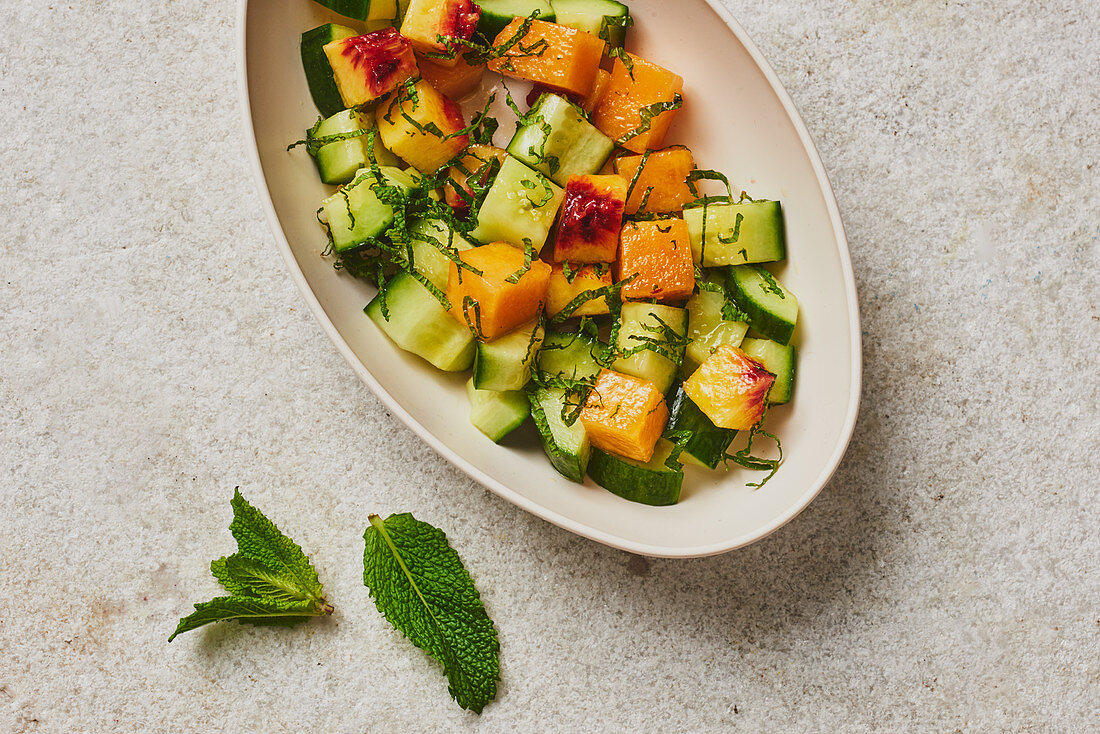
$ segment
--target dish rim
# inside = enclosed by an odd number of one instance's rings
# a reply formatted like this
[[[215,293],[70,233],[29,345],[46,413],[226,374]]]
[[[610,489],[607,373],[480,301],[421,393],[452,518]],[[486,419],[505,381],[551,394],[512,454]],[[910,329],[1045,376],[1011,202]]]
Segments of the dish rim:
[[[721,18],[761,71],[792,123],[809,158],[823,196],[836,239],[846,295],[854,306],[848,309],[849,327],[852,338],[849,400],[841,433],[828,459],[817,477],[788,509],[765,526],[722,542],[696,546],[663,546],[632,541],[592,527],[556,512],[524,496],[480,470],[444,444],[407,412],[374,377],[339,333],[307,281],[278,219],[263,170],[253,122],[247,72],[247,25],[249,0],[238,0],[236,55],[238,97],[252,177],[261,201],[268,225],[292,278],[314,317],[359,378],[392,413],[441,456],[472,479],[504,499],[537,517],[578,535],[617,549],[645,556],[669,558],[693,558],[723,554],[754,543],[770,535],[791,521],[812,502],[833,477],[850,443],[859,411],[862,381],[862,354],[859,306],[848,241],[833,190],[816,146],[796,106],[772,68],[745,30],[718,0],[705,0],[706,4]]]

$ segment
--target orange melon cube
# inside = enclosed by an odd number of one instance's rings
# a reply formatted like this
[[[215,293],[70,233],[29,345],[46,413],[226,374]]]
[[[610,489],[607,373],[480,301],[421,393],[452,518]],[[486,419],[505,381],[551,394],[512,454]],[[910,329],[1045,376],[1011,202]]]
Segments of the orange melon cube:
[[[610,77],[610,73],[601,68],[597,70],[596,78],[592,88],[586,97],[580,101],[580,105],[586,112],[591,113],[599,102],[606,90]]]
[[[549,264],[537,259],[532,262],[530,268],[513,283],[508,279],[524,269],[525,252],[508,243],[497,242],[463,251],[458,255],[464,263],[481,272],[481,275],[451,263],[446,294],[451,304],[451,313],[459,322],[471,327],[471,331],[482,340],[489,341],[510,331],[536,318],[546,300],[551,268]]]
[[[552,267],[549,283],[546,310],[547,316],[553,317],[563,310],[572,300],[584,293],[613,284],[611,270],[607,264],[571,266],[568,276],[562,263],[555,263]],[[584,301],[570,316],[589,316],[609,314],[609,306],[603,296]]]
[[[605,451],[646,463],[651,459],[655,445],[663,430],[668,418],[668,410],[663,396],[653,383],[643,379],[603,369],[579,416],[593,445]]]
[[[674,146],[661,150],[651,151],[639,174],[638,169],[642,165],[643,155],[627,155],[614,159],[615,171],[629,181],[635,181],[626,204],[626,213],[632,215],[639,211],[644,200],[644,212],[661,213],[680,212],[684,204],[695,199],[687,183],[687,177],[696,168],[690,149],[683,146]]]
[[[734,430],[748,430],[759,421],[765,411],[767,394],[775,380],[775,376],[767,371],[760,363],[750,358],[740,349],[727,344],[719,346],[683,384],[684,391],[691,400],[716,426]]]
[[[552,259],[557,262],[589,263],[612,262],[616,259],[619,237],[626,200],[627,180],[617,175],[571,175],[567,181],[556,236]]]
[[[631,135],[642,126],[641,109],[649,105],[660,103],[671,103],[683,89],[683,80],[679,75],[631,54],[627,54],[633,63],[632,75],[620,58],[615,59],[607,87],[592,114],[592,124],[627,149],[637,153],[660,146],[677,110],[667,110],[652,118],[649,130]]]
[[[445,53],[452,49],[455,53],[454,57],[434,60],[441,66],[448,67],[455,65],[467,47],[450,40],[451,49],[442,39],[469,40],[477,27],[481,9],[470,0],[409,0],[400,29],[401,35],[408,39],[418,51],[425,52]]]
[[[691,297],[695,286],[695,274],[688,228],[683,219],[662,219],[649,221],[628,222],[621,231],[617,278],[621,280],[634,274],[635,278],[622,287],[622,297],[630,299],[654,299],[665,302],[681,301]]]
[[[465,127],[462,111],[456,103],[439,92],[426,81],[422,79],[414,83],[412,93],[403,85],[376,109],[377,129],[384,146],[396,155],[423,173],[433,173],[468,147],[470,141],[466,134],[447,138]]]
[[[484,65],[471,65],[459,54],[450,67],[440,64],[438,60],[426,57],[418,53],[416,57],[422,78],[443,95],[454,100],[460,99],[470,94],[479,86],[485,69]]]
[[[511,45],[505,55],[488,63],[488,68],[494,72],[544,85],[558,91],[586,98],[593,89],[606,44],[602,39],[588,33],[546,21],[532,20],[525,35]],[[495,38],[494,45],[499,46],[508,43],[519,31],[524,19],[516,18]]]

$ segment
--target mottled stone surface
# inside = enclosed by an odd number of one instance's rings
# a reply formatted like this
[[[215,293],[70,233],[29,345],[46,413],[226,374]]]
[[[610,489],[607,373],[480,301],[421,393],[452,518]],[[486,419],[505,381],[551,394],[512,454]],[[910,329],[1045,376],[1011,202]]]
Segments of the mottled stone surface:
[[[1100,656],[1098,557],[1100,267],[1100,4],[1087,0],[727,2],[769,58],[805,116],[833,181],[850,238],[863,318],[865,368],[863,406],[850,451],[831,485],[799,518],[767,540],[725,556],[686,562],[642,559],[572,536],[496,498],[433,454],[360,384],[308,314],[272,243],[246,163],[236,104],[233,2],[6,3],[0,50],[0,481],[0,731],[580,731],[1095,730]],[[362,589],[358,559],[367,512],[403,510],[444,527],[479,581],[503,642],[503,695],[478,718],[452,705],[436,667],[386,626]],[[218,590],[205,565],[230,546],[228,498],[237,484],[310,552],[339,612],[298,631],[221,626],[165,643],[177,617]]]

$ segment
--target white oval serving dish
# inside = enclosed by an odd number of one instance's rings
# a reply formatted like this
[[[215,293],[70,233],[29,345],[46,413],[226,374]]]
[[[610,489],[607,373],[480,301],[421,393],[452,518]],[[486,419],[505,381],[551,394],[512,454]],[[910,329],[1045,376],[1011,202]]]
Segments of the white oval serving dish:
[[[533,440],[510,447],[494,445],[469,424],[463,377],[446,375],[392,345],[362,313],[374,289],[334,270],[321,255],[326,243],[313,212],[330,190],[320,183],[308,154],[286,150],[316,119],[297,50],[301,32],[337,17],[310,0],[240,0],[239,81],[252,164],[272,231],[294,279],[321,326],[358,375],[392,411],[436,451],[483,485],[516,505],[565,529],[617,548],[650,556],[689,557],[722,553],[760,539],[789,521],[815,497],[836,470],[851,436],[858,410],[861,376],[860,328],[855,286],[846,239],[830,184],[804,123],[770,67],[742,29],[716,0],[638,0],[630,5],[637,23],[630,33],[630,49],[685,77],[685,106],[674,123],[667,142],[688,144],[699,166],[721,170],[752,195],[783,200],[788,236],[788,259],[779,277],[799,297],[801,312],[794,342],[800,347],[796,391],[791,404],[771,410],[767,427],[782,438],[786,459],[778,474],[760,491],[744,486],[760,475],[734,466],[729,472],[688,469],[680,504],[659,508],[630,503],[592,484],[573,484],[556,473]]]

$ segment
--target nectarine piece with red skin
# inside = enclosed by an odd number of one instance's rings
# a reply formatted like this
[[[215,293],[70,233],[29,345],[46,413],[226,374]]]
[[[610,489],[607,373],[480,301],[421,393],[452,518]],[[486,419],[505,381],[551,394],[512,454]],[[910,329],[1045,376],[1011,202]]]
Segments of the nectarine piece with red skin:
[[[418,69],[411,43],[393,28],[385,28],[373,32],[330,42],[323,47],[333,71],[334,79],[344,104],[350,108],[381,97],[397,88],[404,81],[417,75]]]
[[[452,66],[458,63],[459,57],[467,48],[460,43],[451,43],[451,49],[443,39],[469,40],[476,29],[481,11],[480,7],[470,0],[410,0],[401,25],[401,32],[420,52],[439,53],[454,52],[450,58],[434,58],[434,62],[442,66]]]
[[[624,177],[613,175],[572,175],[567,181],[552,259],[557,262],[588,263],[612,262],[616,259],[628,185]]]

